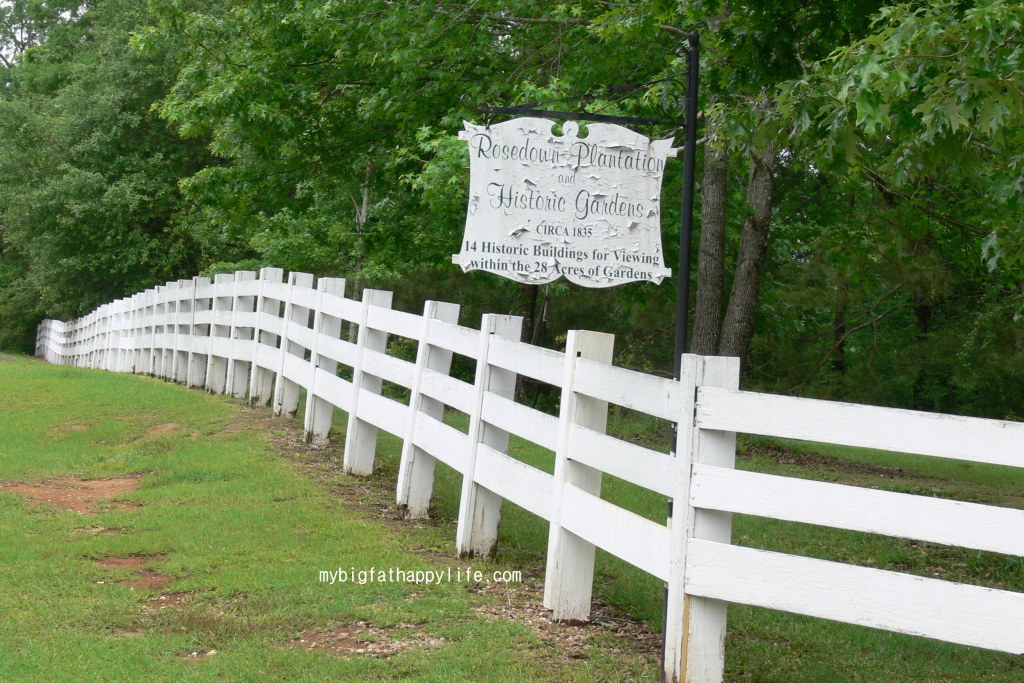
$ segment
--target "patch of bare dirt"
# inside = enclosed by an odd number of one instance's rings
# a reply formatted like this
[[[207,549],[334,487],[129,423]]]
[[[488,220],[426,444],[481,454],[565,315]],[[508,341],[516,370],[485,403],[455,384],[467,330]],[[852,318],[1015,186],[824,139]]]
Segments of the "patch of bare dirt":
[[[91,526],[77,527],[74,531],[85,532],[94,535],[116,535],[124,532],[124,529],[120,527],[107,527],[100,525],[89,525]]]
[[[342,657],[361,656],[379,658],[389,657],[409,649],[418,649],[438,647],[448,642],[442,637],[434,637],[416,630],[417,626],[410,624],[399,624],[391,628],[381,628],[375,627],[366,622],[362,621],[328,630],[308,629],[288,643],[286,647],[325,651]],[[400,633],[405,637],[395,638],[388,637]]]
[[[194,651],[182,654],[179,658],[192,662],[202,661],[218,654],[217,650],[213,649],[206,651]]]
[[[527,579],[521,584],[490,583],[470,586],[469,591],[497,598],[502,603],[477,606],[475,610],[486,618],[508,620],[526,625],[543,641],[555,648],[565,657],[572,659],[587,658],[590,647],[598,647],[607,652],[609,648],[642,656],[657,658],[661,655],[662,635],[651,630],[646,624],[616,615],[611,607],[595,603],[589,621],[570,621],[556,622],[551,619],[551,611],[543,607],[543,585],[539,579]]]
[[[73,432],[84,431],[90,428],[87,424],[76,423],[76,424],[65,425],[51,428],[49,431],[50,435],[59,436]]]
[[[155,598],[151,599],[148,603],[146,611],[153,612],[177,606],[187,602],[192,598],[192,593],[186,592],[176,592],[172,593],[162,594]]]
[[[165,423],[156,425],[152,427],[146,432],[145,436],[149,438],[153,438],[167,435],[172,433],[179,427],[179,423]]]
[[[150,589],[161,590],[174,581],[173,577],[151,570],[143,570],[138,574],[136,578],[122,581],[119,583],[134,588]]]
[[[16,359],[12,357],[0,355],[0,362],[7,361],[15,361]]]
[[[134,556],[120,557],[112,556],[101,558],[96,560],[97,564],[104,567],[122,569],[133,569],[141,567],[146,564],[151,562],[160,560],[166,557],[162,555],[132,555]]]
[[[69,476],[34,484],[14,482],[0,482],[0,488],[26,498],[31,505],[48,505],[61,509],[69,509],[82,514],[95,513],[98,505],[103,503],[106,508],[123,508],[138,507],[137,504],[121,502],[107,503],[103,502],[133,490],[137,487],[140,475],[98,479],[85,479]]]
[[[823,454],[800,452],[769,444],[751,444],[739,452],[740,458],[764,457],[780,464],[827,469],[843,472],[848,472],[895,478],[912,478],[913,474],[904,472],[903,468],[876,465],[846,460]]]

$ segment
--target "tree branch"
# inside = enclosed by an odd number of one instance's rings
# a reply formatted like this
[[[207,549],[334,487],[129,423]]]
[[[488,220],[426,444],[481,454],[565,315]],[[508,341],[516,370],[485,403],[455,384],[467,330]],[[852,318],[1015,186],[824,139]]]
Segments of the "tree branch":
[[[860,165],[868,178],[876,187],[880,191],[904,201],[926,214],[940,221],[961,229],[970,231],[975,234],[982,234],[986,232],[983,228],[960,220],[936,210],[917,201],[910,195],[891,186],[881,174],[866,166]]]
[[[815,377],[836,350],[840,348],[852,334],[864,328],[871,327],[877,331],[877,323],[895,311],[904,308],[907,304],[897,304],[876,315],[874,314],[875,310],[880,304],[900,290],[903,286],[901,282],[876,300],[867,310],[857,314],[853,317],[871,313],[873,317],[869,320],[857,325],[848,330],[828,348],[812,371],[797,389],[798,393],[802,393],[811,380]]]
[[[475,19],[492,21],[511,24],[537,24],[571,26],[594,26],[596,23],[585,19],[571,18],[520,17],[495,15],[479,12],[467,12],[466,16]],[[684,37],[688,36],[689,32],[681,28],[671,25],[661,24],[657,26],[660,31]]]

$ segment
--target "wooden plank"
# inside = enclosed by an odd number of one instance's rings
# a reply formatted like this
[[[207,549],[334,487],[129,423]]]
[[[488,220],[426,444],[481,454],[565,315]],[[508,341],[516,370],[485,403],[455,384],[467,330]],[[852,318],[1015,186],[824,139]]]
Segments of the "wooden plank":
[[[696,507],[846,529],[1019,556],[1024,556],[1024,534],[1012,530],[1024,530],[1024,511],[987,505],[742,471],[696,464],[693,471],[691,504]]]
[[[290,286],[287,282],[264,280],[263,283],[262,296],[266,299],[272,299],[283,302],[287,301],[289,293]],[[274,270],[283,274],[279,269],[272,269]]]
[[[1018,467],[1024,467],[1024,423],[957,416],[706,387],[698,390],[697,425],[703,429],[721,430],[780,437]]]
[[[308,350],[314,348],[316,333],[310,328],[293,322],[288,325],[288,338],[290,342],[297,344]]]
[[[482,419],[498,428],[518,436],[551,451],[557,449],[559,432],[558,418],[486,391],[482,403]]]
[[[196,310],[193,315],[192,324],[195,325],[207,325],[213,322],[213,309]]]
[[[468,435],[442,422],[429,418],[416,420],[413,441],[415,445],[433,457],[459,472],[464,474],[466,467],[466,458],[469,446]]]
[[[261,313],[259,317],[259,327],[262,333],[269,333],[277,336],[281,336],[284,326],[284,322],[282,318],[268,313]]]
[[[308,309],[316,309],[320,301],[320,294],[315,288],[298,285],[293,285],[291,295],[291,302],[293,306],[297,306]]]
[[[367,324],[370,328],[410,339],[418,340],[422,329],[422,321],[421,316],[392,309],[375,306],[370,306],[367,315]]]
[[[564,370],[564,354],[515,340],[503,339],[492,342],[488,359],[491,364],[560,388]]]
[[[258,314],[252,311],[234,311],[234,326],[237,328],[253,328],[256,326]]]
[[[415,369],[415,364],[373,349],[364,349],[362,368],[365,373],[408,388],[412,386]]]
[[[247,271],[238,271],[236,274],[236,281],[234,296],[239,297],[246,297],[250,296],[255,297],[259,295],[259,282],[256,278],[250,279],[240,279],[238,275]]]
[[[579,359],[577,369],[576,380],[573,389],[577,392],[639,412],[674,422],[678,420],[682,404],[681,390],[679,382],[668,379],[629,370],[584,359]]]
[[[472,385],[447,375],[443,375],[430,369],[424,369],[421,378],[420,390],[423,395],[441,402],[455,409],[467,414],[471,412],[475,398],[475,391]]]
[[[290,353],[285,353],[284,358],[283,376],[287,379],[304,388],[311,386],[313,372],[313,368],[312,364],[297,356]]]
[[[522,333],[522,317],[487,314],[483,316],[478,337],[477,363],[475,369],[473,408],[470,412],[468,432],[470,445],[467,455],[456,528],[456,550],[460,555],[486,556],[492,553],[496,545],[501,512],[502,499],[492,491],[479,485],[476,480],[477,456],[481,447],[486,446],[500,452],[508,452],[509,434],[485,422],[481,413],[484,394],[489,392],[513,399],[517,381],[515,373],[497,367],[489,362],[489,349],[496,338],[519,339]]]
[[[1017,654],[1024,654],[1024,594],[981,587],[701,540],[693,539],[690,544],[687,566],[687,594],[751,605]]]
[[[358,401],[358,418],[392,434],[401,437],[404,433],[409,410],[407,406],[367,389],[361,389]]]
[[[428,342],[435,346],[452,351],[457,354],[475,359],[477,352],[479,331],[452,323],[438,321],[430,327]]]
[[[318,352],[320,356],[351,367],[354,365],[357,354],[357,349],[356,345],[348,341],[334,338],[330,336],[322,335],[319,340]]]
[[[553,476],[541,470],[513,458],[481,443],[477,453],[476,482],[503,498],[546,520],[550,519],[551,509]]]
[[[255,362],[260,367],[276,372],[279,360],[279,352],[277,348],[261,343],[257,345]]]
[[[238,341],[225,337],[214,337],[211,339],[210,354],[216,356],[226,358],[230,357],[234,350],[234,346],[233,342]]]
[[[347,298],[325,291],[321,305],[323,313],[342,320],[353,322],[357,322],[359,319],[361,302]]]
[[[669,571],[669,558],[666,550],[669,545],[669,533],[667,528],[601,499],[568,483],[564,488],[564,506],[562,510],[562,527],[572,533],[662,580],[667,579]]]
[[[669,497],[679,497],[683,481],[682,460],[663,453],[658,452],[573,424],[570,433],[568,457],[576,461],[642,487]]]
[[[231,357],[235,359],[248,362],[252,357],[254,344],[253,340],[234,339],[229,341],[231,342]]]
[[[316,371],[315,395],[342,410],[347,412],[351,411],[352,387],[351,382],[317,367]]]
[[[213,321],[215,325],[229,327],[232,325],[233,319],[233,312],[230,310],[225,310],[218,308],[213,313],[214,317]]]

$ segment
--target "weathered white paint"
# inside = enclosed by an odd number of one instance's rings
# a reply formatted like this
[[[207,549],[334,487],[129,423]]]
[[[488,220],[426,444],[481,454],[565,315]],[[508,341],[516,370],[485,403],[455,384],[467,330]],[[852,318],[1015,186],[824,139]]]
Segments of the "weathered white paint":
[[[606,501],[571,484],[567,484],[563,490],[563,505],[561,521],[563,528],[578,538],[608,551],[658,578],[665,580],[669,578],[669,557],[665,550],[669,543],[669,530],[664,526]],[[589,616],[589,609],[583,617]]]
[[[207,281],[182,279],[103,306],[75,322],[43,321],[37,334],[37,352],[54,363],[148,373],[265,403],[290,384],[307,390],[306,431],[312,439],[326,439],[335,406],[348,413],[350,423],[345,462],[350,471],[371,472],[378,428],[404,439],[402,474],[396,498],[421,515],[429,506],[435,460],[463,474],[463,500],[457,541],[461,552],[484,553],[492,549],[503,499],[551,522],[545,599],[557,618],[587,618],[595,545],[668,582],[664,677],[669,681],[712,682],[722,680],[727,603],[740,602],[1016,653],[1023,651],[1024,595],[731,546],[731,514],[748,514],[1024,556],[1024,511],[735,470],[735,432],[746,432],[1024,467],[1024,424],[739,392],[736,360],[683,356],[683,379],[674,381],[609,366],[611,337],[587,332],[570,333],[567,355],[521,343],[518,319],[490,315],[478,331],[456,324],[455,305],[429,302],[420,316],[390,311],[391,293],[367,290],[362,301],[346,299],[341,281],[323,280],[313,290],[311,277],[267,269]],[[666,455],[604,435],[607,401],[679,424],[677,453]],[[602,471],[670,497],[674,502],[667,526],[639,516],[599,498]],[[563,391],[560,416],[547,415],[511,400],[517,375],[552,384]],[[506,454],[510,432],[556,452],[554,476]],[[411,364],[384,353],[391,333],[418,341],[417,362]],[[447,376],[454,353],[479,360],[473,385]],[[409,388],[412,398],[408,407],[379,394],[382,379]],[[441,422],[444,405],[470,415],[469,435]],[[345,322],[360,326],[356,344],[339,338]],[[352,383],[337,376],[339,365],[353,369]]]
[[[942,640],[1024,655],[1024,594],[981,587],[701,540],[692,539],[688,561],[687,591],[694,595],[709,597]]]
[[[660,212],[661,182],[667,157],[676,155],[671,139],[653,140],[619,125],[591,123],[582,139],[576,122],[564,122],[562,136],[553,133],[553,120],[525,117],[485,126],[466,123],[459,137],[469,143],[470,185],[465,234],[460,253],[451,259],[465,270],[485,270],[523,283],[540,284],[562,277],[585,287],[606,287],[636,280],[659,282],[671,272],[664,264],[661,247]]]
[[[695,465],[690,503],[696,507],[880,534],[1024,557],[1024,510],[1013,509],[952,500],[743,471],[729,468]],[[1020,533],[1006,533],[1011,529],[1019,529]]]
[[[571,331],[567,339],[560,405],[559,436],[555,457],[553,501],[549,530],[544,602],[555,620],[572,620],[585,619],[590,615],[595,552],[595,545],[566,528],[564,519],[571,519],[574,511],[569,509],[574,501],[566,499],[566,491],[574,487],[600,497],[602,472],[570,459],[572,425],[578,425],[604,433],[607,421],[607,403],[577,392],[575,379],[580,358],[611,364],[614,342],[613,335],[582,331]]]
[[[558,418],[536,410],[507,398],[488,392],[483,395],[482,412],[482,420],[500,429],[516,435],[552,451],[558,447]]]
[[[422,340],[418,347],[416,361],[411,380],[409,408],[411,415],[405,428],[396,492],[396,502],[408,518],[427,518],[433,486],[436,459],[427,451],[416,446],[413,440],[418,422],[424,419],[439,421],[443,419],[444,402],[422,391],[428,369],[432,377],[446,377],[450,369],[453,353],[429,343],[431,327],[437,320],[457,324],[460,309],[458,305],[427,301],[424,307],[418,339]]]
[[[862,405],[713,388],[702,388],[699,395],[698,424],[704,429],[723,429],[739,432],[789,438],[1019,467],[1024,467],[1024,423],[993,420]]]
[[[364,393],[380,393],[382,385],[381,379],[366,372],[362,362],[366,350],[385,352],[387,344],[387,333],[369,327],[368,320],[371,307],[383,308],[391,306],[392,292],[364,288],[361,308],[358,323],[357,348],[355,361],[353,365],[353,399],[348,421],[344,457],[344,468],[346,472],[359,475],[368,475],[372,473],[376,446],[376,427],[359,418],[360,413],[359,406],[364,397]]]
[[[319,296],[314,305],[314,324],[312,330],[313,338],[307,347],[311,351],[310,363],[313,369],[307,388],[307,407],[304,414],[304,439],[306,443],[327,444],[332,424],[334,406],[322,397],[317,395],[317,380],[321,369],[332,375],[336,374],[338,364],[336,360],[320,355],[320,341],[325,338],[337,339],[341,331],[341,320],[324,312],[324,296],[328,291],[339,296],[344,296],[345,280],[338,278],[322,278],[316,283]]]
[[[492,365],[489,358],[489,350],[496,338],[517,339],[522,335],[522,317],[487,314],[482,320],[476,357],[477,361],[474,386],[476,391],[468,432],[468,451],[466,455],[456,533],[456,548],[461,556],[485,556],[493,552],[497,538],[502,499],[496,492],[480,485],[476,478],[477,459],[481,444],[501,453],[508,452],[509,434],[485,421],[482,414],[485,393],[490,393],[509,399],[513,398],[516,382],[515,373]]]
[[[492,364],[535,380],[560,387],[564,370],[564,356],[556,351],[530,345],[515,339],[494,339],[489,351]]]
[[[678,458],[651,450],[574,424],[570,432],[568,458],[642,487],[670,497],[678,494],[682,483],[683,464]]]
[[[576,390],[581,393],[643,413],[671,421],[676,419],[682,400],[682,389],[680,383],[660,377],[633,372],[625,369],[598,363],[581,358],[578,365]]]
[[[423,395],[441,402],[461,412],[468,414],[472,411],[475,396],[475,392],[472,385],[454,378],[439,373],[429,368],[425,368],[420,375],[420,390]]]
[[[727,618],[727,602],[689,594],[685,586],[689,579],[689,556],[686,550],[682,555],[686,560],[684,585],[677,590],[685,595],[683,602],[683,629],[682,662],[672,670],[673,676],[691,682],[720,681],[723,675]],[[730,468],[735,466],[736,436],[734,431],[712,431],[695,428],[690,431],[690,469],[704,464]],[[688,504],[689,495],[684,492],[674,500],[673,512],[678,507],[685,512],[688,542],[698,538],[729,544],[732,530],[731,514],[694,507]],[[740,376],[739,360],[735,358],[686,356],[686,362],[692,362],[696,376],[695,385],[733,389],[738,388]],[[695,410],[688,405],[682,418],[693,424]],[[666,676],[668,679],[668,668],[675,660],[666,660]],[[674,592],[670,584],[670,595]]]
[[[475,477],[478,483],[489,490],[498,492],[509,501],[546,520],[550,520],[553,480],[551,475],[483,444],[478,447]]]

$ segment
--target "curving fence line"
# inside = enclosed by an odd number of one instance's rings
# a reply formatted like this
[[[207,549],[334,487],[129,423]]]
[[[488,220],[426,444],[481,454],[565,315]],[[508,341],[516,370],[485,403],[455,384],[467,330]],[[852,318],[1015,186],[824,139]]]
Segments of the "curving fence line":
[[[596,546],[667,582],[664,674],[667,681],[722,681],[727,603],[742,603],[1013,653],[1024,654],[1024,594],[737,546],[730,543],[733,512],[1020,556],[1024,555],[1024,511],[1020,510],[735,470],[735,434],[741,432],[1024,468],[1024,424],[739,391],[737,359],[686,355],[681,380],[670,380],[612,366],[613,336],[589,331],[570,331],[565,354],[520,342],[521,318],[486,314],[479,330],[459,325],[457,304],[427,301],[422,316],[391,309],[391,292],[367,289],[359,301],[344,297],[345,280],[307,274],[269,269],[172,282],[108,304],[73,322],[46,320],[38,327],[37,354],[52,363],[147,374],[265,404],[280,414],[295,415],[305,389],[304,426],[307,440],[327,441],[335,406],[348,415],[343,468],[352,474],[371,475],[379,428],[403,439],[396,499],[410,517],[426,516],[438,460],[463,474],[456,544],[460,554],[485,554],[494,548],[503,499],[547,520],[550,528],[544,602],[556,619],[587,619],[590,609]],[[609,402],[677,424],[679,451],[674,457],[605,435]],[[601,498],[602,472],[670,497],[674,502],[666,525],[650,521]],[[513,400],[518,376],[560,387],[562,400],[557,418]],[[556,454],[552,475],[508,455],[509,433],[517,435]],[[449,376],[453,353],[477,361],[472,384]],[[411,339],[418,346],[414,363],[386,354],[389,338]],[[445,405],[470,415],[468,434],[443,423]],[[383,381],[408,389],[409,405],[382,395]]]

